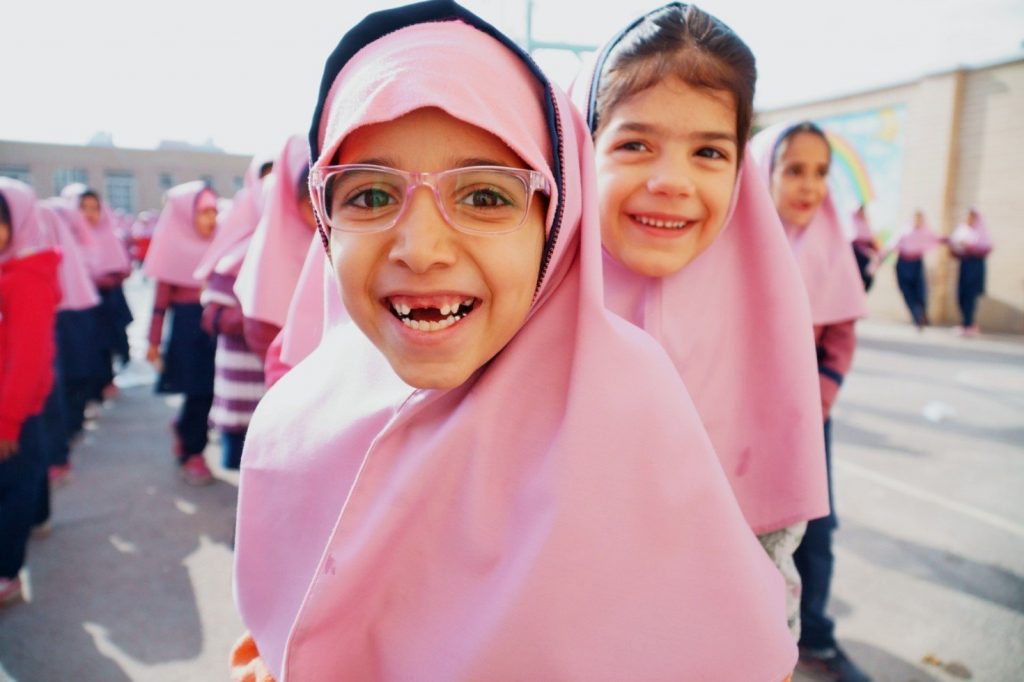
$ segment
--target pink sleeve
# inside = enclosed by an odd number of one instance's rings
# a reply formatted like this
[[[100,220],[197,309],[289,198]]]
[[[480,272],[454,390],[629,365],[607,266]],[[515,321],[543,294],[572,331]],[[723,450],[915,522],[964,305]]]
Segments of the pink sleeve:
[[[244,320],[244,335],[246,343],[253,352],[265,359],[268,348],[273,340],[280,333],[280,328],[270,323],[246,317]]]
[[[845,376],[851,366],[856,345],[855,328],[855,319],[815,328],[823,418],[828,419],[830,411]]]
[[[279,333],[271,343],[267,350],[264,366],[265,385],[269,388],[288,372],[293,368],[282,361],[281,357],[281,353],[283,346],[283,333]]]

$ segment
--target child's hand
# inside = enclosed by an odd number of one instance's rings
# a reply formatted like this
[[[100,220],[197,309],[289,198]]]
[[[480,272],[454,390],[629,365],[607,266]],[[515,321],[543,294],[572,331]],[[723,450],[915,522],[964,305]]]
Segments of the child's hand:
[[[0,461],[4,461],[17,453],[18,447],[18,443],[16,440],[0,439]]]
[[[162,372],[162,359],[160,355],[159,348],[157,345],[150,345],[147,354],[147,361],[151,363],[158,372]]]

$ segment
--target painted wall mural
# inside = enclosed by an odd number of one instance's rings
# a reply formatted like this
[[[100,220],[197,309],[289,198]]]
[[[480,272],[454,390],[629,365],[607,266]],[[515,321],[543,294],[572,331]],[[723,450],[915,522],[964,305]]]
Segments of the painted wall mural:
[[[815,121],[827,132],[833,152],[833,164],[830,174],[830,185],[837,208],[846,225],[850,230],[850,217],[859,205],[867,203],[869,220],[881,242],[885,243],[902,227],[907,218],[899,214],[905,144],[906,107],[901,105],[822,118]]]

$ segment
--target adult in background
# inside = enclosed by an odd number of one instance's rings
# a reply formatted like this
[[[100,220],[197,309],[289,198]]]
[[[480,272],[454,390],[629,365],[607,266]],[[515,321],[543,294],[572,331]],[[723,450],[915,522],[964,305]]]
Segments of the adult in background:
[[[949,240],[951,251],[960,262],[958,281],[958,302],[962,316],[961,334],[965,336],[975,336],[980,332],[975,320],[977,300],[985,291],[986,259],[993,247],[992,241],[983,218],[976,208],[971,207],[964,222],[955,229]]]

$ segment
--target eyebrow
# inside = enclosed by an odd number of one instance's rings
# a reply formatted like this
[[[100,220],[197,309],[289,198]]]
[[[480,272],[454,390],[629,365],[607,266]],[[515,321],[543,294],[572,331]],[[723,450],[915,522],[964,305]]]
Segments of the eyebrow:
[[[466,157],[464,158],[449,159],[446,164],[449,169],[470,167],[477,166],[494,166],[508,168],[516,167],[502,161],[486,157]],[[391,157],[384,157],[374,157],[353,161],[349,163],[364,165],[376,165],[391,168],[399,168],[397,160]]]
[[[646,123],[633,121],[627,121],[615,127],[615,133],[630,132],[652,134],[673,137],[681,137],[695,139],[699,141],[711,142],[716,141],[726,141],[738,146],[738,141],[736,136],[733,132],[717,131],[699,131],[683,135],[669,135],[663,127]]]

